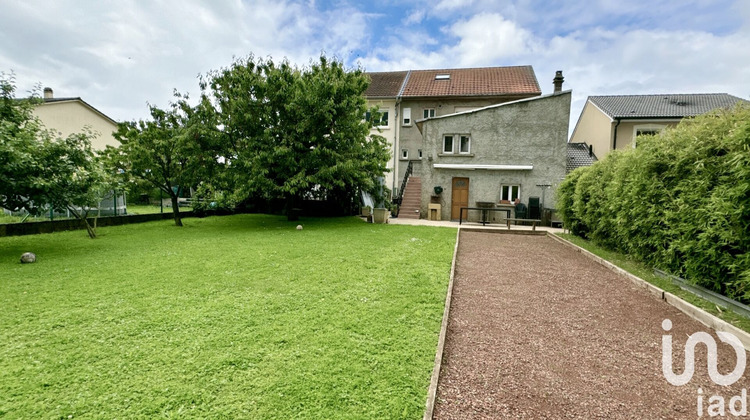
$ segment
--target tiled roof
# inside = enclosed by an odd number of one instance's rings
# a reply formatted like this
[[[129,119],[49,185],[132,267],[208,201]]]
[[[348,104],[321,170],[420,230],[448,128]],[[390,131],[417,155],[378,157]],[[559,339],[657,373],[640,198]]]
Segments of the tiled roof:
[[[511,66],[509,67],[496,67],[453,69],[416,70],[405,72],[370,73],[372,80],[371,86],[366,93],[367,96],[397,96],[399,92],[395,87],[398,76],[406,77],[406,83],[400,96],[406,97],[493,96],[512,96],[527,97],[540,95],[541,91],[532,66]],[[394,93],[393,95],[384,95],[383,92]]]
[[[366,73],[371,77],[371,82],[365,93],[365,96],[370,97],[397,97],[402,87],[405,78],[408,73],[407,71],[396,71],[394,72],[378,72]]]
[[[680,118],[700,115],[717,108],[726,108],[734,106],[738,102],[745,100],[725,93],[716,93],[712,94],[671,94],[637,95],[591,96],[587,99],[612,118]]]
[[[589,166],[598,160],[595,155],[590,152],[589,146],[585,143],[567,143],[567,157],[566,172],[570,172],[579,167]]]

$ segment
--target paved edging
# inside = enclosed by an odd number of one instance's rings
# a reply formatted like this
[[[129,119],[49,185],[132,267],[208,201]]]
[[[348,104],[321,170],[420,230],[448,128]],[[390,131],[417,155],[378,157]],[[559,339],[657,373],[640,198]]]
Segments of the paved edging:
[[[555,234],[548,232],[548,236],[561,243],[570,247],[607,268],[627,278],[638,286],[645,288],[648,293],[664,301],[687,315],[691,318],[716,331],[728,332],[736,336],[742,343],[746,350],[750,351],[750,334],[707,312],[678,297],[671,293],[667,292],[624,270],[604,259]]]
[[[457,229],[456,241],[452,261],[449,283],[446,296],[443,317],[438,342],[433,370],[427,396],[426,405],[423,417],[423,420],[431,420],[433,416],[439,377],[441,368],[449,317],[454,282],[457,254],[459,244],[461,229]]]

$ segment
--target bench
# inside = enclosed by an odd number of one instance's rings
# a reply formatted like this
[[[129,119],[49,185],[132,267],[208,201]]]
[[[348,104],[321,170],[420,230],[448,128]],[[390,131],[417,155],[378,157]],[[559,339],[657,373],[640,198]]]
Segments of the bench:
[[[518,223],[519,222],[531,222],[532,224],[532,230],[535,231],[535,228],[537,223],[541,223],[541,219],[534,219],[514,218],[506,218],[507,228],[508,229],[510,229],[510,225],[511,221]]]

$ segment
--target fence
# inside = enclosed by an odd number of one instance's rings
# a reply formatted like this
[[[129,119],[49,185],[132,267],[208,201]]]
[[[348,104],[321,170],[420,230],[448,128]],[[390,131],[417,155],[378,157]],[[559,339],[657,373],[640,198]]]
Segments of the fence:
[[[41,221],[6,224],[0,224],[0,237],[9,236],[33,235],[35,234],[84,229],[82,222],[77,219],[66,219],[64,220]],[[96,227],[109,226],[113,226],[168,219],[173,219],[173,213],[171,212],[147,214],[100,217],[96,219]],[[192,211],[180,212],[181,217],[193,217],[194,215]],[[88,218],[89,221],[93,226],[95,218]]]

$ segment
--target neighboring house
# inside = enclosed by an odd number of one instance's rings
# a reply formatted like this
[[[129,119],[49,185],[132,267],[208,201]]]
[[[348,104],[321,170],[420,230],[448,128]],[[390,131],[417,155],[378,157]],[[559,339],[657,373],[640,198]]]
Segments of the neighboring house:
[[[697,116],[718,108],[729,108],[742,101],[747,102],[740,98],[724,93],[716,94],[675,94],[590,96],[586,102],[570,139],[570,143],[586,143],[593,146],[592,153],[602,159],[612,150],[636,147],[637,143],[636,137],[640,134],[655,134],[667,127],[677,125],[683,118]]]
[[[56,130],[64,137],[74,133],[80,133],[86,128],[93,130],[92,148],[99,151],[104,150],[107,145],[117,147],[120,143],[113,137],[113,132],[117,130],[117,122],[83,100],[79,97],[54,98],[52,88],[46,87],[44,91],[43,103],[35,107],[33,111],[35,116],[39,118],[46,128]],[[118,191],[116,202],[113,198],[113,194],[103,200],[99,206],[98,215],[123,214],[127,213],[125,195]],[[65,212],[57,215],[71,216]]]
[[[379,122],[375,122],[376,128],[372,129],[372,134],[377,134],[385,137],[388,142],[391,146],[393,152],[393,145],[398,144],[398,137],[399,129],[396,118],[397,98],[402,89],[403,83],[408,72],[406,71],[390,72],[367,73],[371,80],[371,82],[366,92],[369,107],[377,107],[380,114]],[[396,155],[392,152],[387,167],[390,171],[385,174],[385,185],[389,188],[393,189],[396,166]]]
[[[78,97],[54,98],[52,88],[45,88],[43,102],[34,108],[34,113],[47,128],[56,130],[64,137],[74,133],[79,133],[86,127],[90,128],[97,135],[92,140],[92,147],[96,150],[103,150],[106,145],[115,146],[120,145],[113,136],[113,132],[117,130],[117,122],[112,119]]]
[[[418,121],[417,125],[423,134],[423,151],[424,159],[421,174],[421,217],[429,217],[429,204],[436,185],[442,187],[440,217],[444,220],[457,220],[460,207],[476,207],[481,203],[513,210],[512,203],[517,199],[526,205],[532,197],[540,199],[543,208],[555,208],[554,190],[566,175],[566,152],[571,96],[570,91],[549,94]]]
[[[593,147],[585,143],[567,143],[567,157],[566,174],[580,167],[590,166],[599,159],[593,154]]]
[[[420,70],[390,72],[370,73],[371,84],[366,93],[369,104],[379,106],[381,111],[388,114],[380,128],[381,134],[387,138],[392,147],[392,159],[389,166],[393,171],[387,176],[386,184],[393,192],[393,197],[399,197],[401,186],[405,178],[404,176],[410,164],[415,173],[420,173],[424,155],[422,135],[414,122],[423,119],[462,112],[497,104],[542,95],[532,66],[514,66],[508,67]]]

